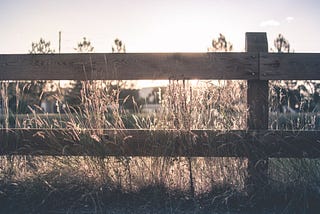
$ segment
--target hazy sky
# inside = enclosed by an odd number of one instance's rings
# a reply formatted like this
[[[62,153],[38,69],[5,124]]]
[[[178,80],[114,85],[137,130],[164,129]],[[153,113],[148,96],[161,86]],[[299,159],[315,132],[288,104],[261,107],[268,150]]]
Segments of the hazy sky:
[[[58,32],[62,30],[62,52],[74,52],[73,48],[85,37],[90,39],[97,52],[110,52],[113,40],[118,37],[124,41],[128,52],[205,52],[210,45],[212,38],[216,38],[221,32],[234,44],[234,51],[244,51],[245,40],[245,32],[267,32],[269,43],[269,47],[273,47],[273,39],[281,32],[289,41],[295,52],[320,52],[320,0],[270,0],[266,1],[248,0],[153,0],[119,0],[115,1],[99,0],[0,0],[0,54],[7,53],[27,53],[31,46],[31,42],[39,41],[40,36],[51,42],[54,49],[58,52]]]

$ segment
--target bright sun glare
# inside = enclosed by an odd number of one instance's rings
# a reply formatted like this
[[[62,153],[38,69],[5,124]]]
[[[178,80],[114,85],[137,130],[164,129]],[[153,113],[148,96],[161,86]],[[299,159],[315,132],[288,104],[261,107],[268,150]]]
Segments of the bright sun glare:
[[[140,89],[144,88],[159,87],[164,87],[168,86],[169,82],[169,80],[140,80],[135,82],[135,88]],[[188,83],[190,85],[193,87],[198,87],[204,84],[209,81],[193,80],[189,80]],[[217,85],[219,85],[219,81],[217,80],[210,80],[210,83]]]

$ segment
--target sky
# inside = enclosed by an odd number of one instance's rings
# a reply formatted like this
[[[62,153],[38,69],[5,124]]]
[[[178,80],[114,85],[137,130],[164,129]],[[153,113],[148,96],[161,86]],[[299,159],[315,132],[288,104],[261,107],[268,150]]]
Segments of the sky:
[[[95,48],[95,52],[111,52],[111,47],[114,39],[119,38],[124,42],[128,53],[141,52],[206,52],[213,39],[218,37],[220,32],[234,45],[234,51],[240,52],[245,51],[245,32],[267,32],[269,48],[273,47],[273,41],[280,32],[290,42],[292,49],[296,52],[320,52],[320,0],[270,0],[266,1],[248,0],[129,0],[33,0],[0,0],[0,54],[27,53],[31,48],[31,43],[39,41],[40,37],[51,42],[52,47],[58,52],[58,41],[59,30],[62,34],[61,47],[61,53],[72,53],[83,37],[87,37]]]

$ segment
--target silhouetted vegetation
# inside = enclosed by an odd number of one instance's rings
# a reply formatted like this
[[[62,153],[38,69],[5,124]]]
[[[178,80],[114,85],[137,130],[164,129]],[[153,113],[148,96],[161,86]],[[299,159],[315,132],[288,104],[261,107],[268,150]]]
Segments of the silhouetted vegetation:
[[[283,113],[313,112],[319,112],[319,97],[320,81],[308,81],[286,80],[284,81],[272,81],[271,90],[272,88],[273,92],[270,98],[271,98],[273,106],[271,106],[271,111]],[[288,40],[280,33],[277,38],[274,39],[274,47],[278,53],[290,53],[290,44]]]
[[[226,40],[226,39],[224,35],[220,33],[218,38],[212,40],[212,46],[208,48],[208,51],[219,52],[225,52],[232,51],[233,49],[233,44]]]

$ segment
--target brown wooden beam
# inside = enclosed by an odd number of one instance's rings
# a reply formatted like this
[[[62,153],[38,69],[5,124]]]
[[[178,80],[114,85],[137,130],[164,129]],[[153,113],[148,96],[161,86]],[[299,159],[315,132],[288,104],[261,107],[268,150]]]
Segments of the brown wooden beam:
[[[256,79],[259,77],[253,73],[257,70],[258,62],[257,64],[258,57],[257,53],[159,53],[131,53],[121,54],[93,53],[91,54],[50,54],[46,55],[40,54],[34,55],[28,54],[0,55],[0,80],[90,80],[94,79],[115,80],[174,79]]]
[[[268,115],[269,111],[268,106],[268,101],[269,89],[268,80],[262,80],[248,80],[247,83],[248,84],[247,91],[247,103],[248,109],[247,126],[248,130],[268,130]],[[261,187],[268,182],[268,157],[258,152],[255,156],[248,157],[248,176],[246,184],[249,192],[261,191]],[[267,37],[266,33],[246,33],[246,51],[250,53],[251,52],[268,52],[268,44]],[[259,65],[256,74],[260,77],[260,69]]]
[[[80,156],[84,155],[95,156],[183,156],[206,157],[245,157],[253,159],[262,157],[267,158],[271,157],[280,158],[320,158],[320,131],[244,131],[240,130],[228,131],[198,130],[187,131],[167,130],[85,130],[79,131],[63,129],[0,129],[0,155],[10,155],[14,154],[25,155],[55,155],[59,156],[63,155]]]
[[[320,80],[320,53],[260,53],[260,79],[269,80]]]
[[[249,111],[248,112],[248,120],[247,118],[248,123],[247,125],[249,130],[264,130],[268,129],[268,111],[269,113],[268,105],[268,101],[269,88],[267,80],[248,80],[247,95],[247,103]],[[259,52],[259,55],[264,52],[268,52],[268,46],[266,33],[246,33],[246,52]],[[261,72],[259,65],[255,72],[259,77]]]
[[[0,80],[81,80],[104,79],[116,80],[161,79],[242,79],[281,80],[320,80],[320,53],[292,53],[288,54],[280,53],[261,53],[259,58],[258,53],[259,49],[254,49],[252,53],[139,53],[117,54],[102,53],[84,54],[53,54],[47,55],[39,54],[35,55],[27,54],[0,54]],[[261,73],[256,73],[259,65]],[[251,42],[247,42],[246,46],[250,46]],[[262,43],[257,44],[260,47]]]

